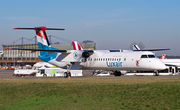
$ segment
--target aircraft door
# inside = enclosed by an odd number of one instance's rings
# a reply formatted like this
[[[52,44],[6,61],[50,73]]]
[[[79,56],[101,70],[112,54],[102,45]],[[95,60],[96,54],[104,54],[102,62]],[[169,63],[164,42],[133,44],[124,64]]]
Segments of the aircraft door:
[[[123,62],[122,66],[126,68],[127,66],[127,56],[125,56],[124,58],[123,56],[122,62]]]
[[[132,68],[135,66],[135,62],[134,64],[135,60],[132,56],[127,56],[129,57],[125,56],[123,59],[123,60],[125,67]]]

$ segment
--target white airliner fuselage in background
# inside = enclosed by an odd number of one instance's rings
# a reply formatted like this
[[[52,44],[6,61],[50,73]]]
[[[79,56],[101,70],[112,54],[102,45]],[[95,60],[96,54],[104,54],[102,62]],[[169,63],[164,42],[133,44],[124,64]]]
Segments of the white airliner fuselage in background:
[[[39,49],[28,49],[16,48],[12,48],[10,49],[19,50],[40,51],[40,55],[39,58],[44,61],[54,65],[62,68],[66,68],[68,70],[72,69],[93,70],[97,69],[100,70],[115,70],[115,76],[119,76],[122,74],[117,70],[147,70],[145,71],[154,70],[162,70],[166,68],[165,64],[159,59],[151,52],[147,51],[129,51],[109,50],[61,50],[51,47],[49,43],[48,39],[46,35],[45,30],[65,30],[63,29],[57,29],[42,27],[37,27],[33,28],[14,28],[16,29],[20,29],[35,30],[39,47]],[[69,73],[65,73],[65,76],[71,75]]]
[[[180,59],[165,59],[165,57],[166,53],[164,53],[161,57],[160,59],[166,64],[164,65],[170,66],[174,66],[180,68]]]

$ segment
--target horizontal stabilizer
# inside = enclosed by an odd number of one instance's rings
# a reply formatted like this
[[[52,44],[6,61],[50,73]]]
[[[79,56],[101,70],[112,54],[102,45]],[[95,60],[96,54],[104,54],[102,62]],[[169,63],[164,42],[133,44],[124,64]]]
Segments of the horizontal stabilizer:
[[[53,28],[40,27],[36,27],[34,28],[15,28],[13,29],[18,29],[31,30],[64,30],[66,29]]]
[[[18,48],[7,48],[5,49],[14,50],[20,50],[33,51],[37,51],[50,52],[64,52],[68,53],[68,51],[66,50],[58,50],[52,49],[54,50],[50,49],[52,50],[46,49],[32,49]]]

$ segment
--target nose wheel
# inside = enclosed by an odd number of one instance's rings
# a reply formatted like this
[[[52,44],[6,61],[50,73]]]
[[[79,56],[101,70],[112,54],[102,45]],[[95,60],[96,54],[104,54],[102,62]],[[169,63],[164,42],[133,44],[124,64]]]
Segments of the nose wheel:
[[[154,71],[154,76],[159,76],[159,72],[158,71]]]

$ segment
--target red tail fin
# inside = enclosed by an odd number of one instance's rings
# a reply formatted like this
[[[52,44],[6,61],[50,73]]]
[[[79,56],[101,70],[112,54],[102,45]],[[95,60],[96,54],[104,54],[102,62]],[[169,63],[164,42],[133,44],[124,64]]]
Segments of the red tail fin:
[[[166,53],[164,53],[161,57],[160,59],[165,59],[165,57]]]
[[[72,43],[74,51],[75,50],[84,50],[82,48],[77,41],[73,41]]]

